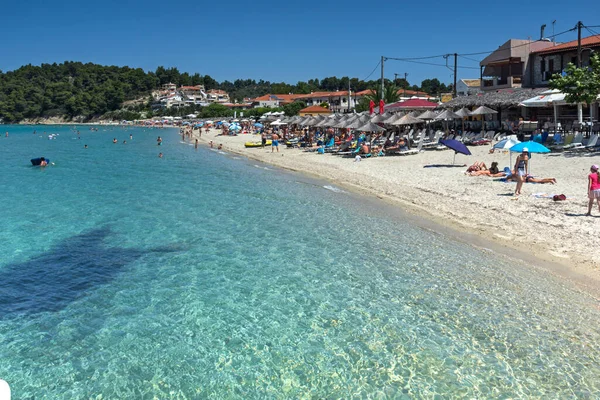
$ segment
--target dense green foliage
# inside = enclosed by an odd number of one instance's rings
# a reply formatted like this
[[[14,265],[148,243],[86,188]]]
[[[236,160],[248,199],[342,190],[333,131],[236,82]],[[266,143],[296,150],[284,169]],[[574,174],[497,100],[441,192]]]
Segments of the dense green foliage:
[[[600,93],[600,54],[596,53],[591,54],[589,67],[577,68],[574,64],[570,63],[566,67],[564,77],[560,73],[554,74],[549,83],[550,88],[559,90],[561,92],[566,94],[565,99],[567,103],[575,104],[586,103],[588,106],[595,101]]]
[[[133,119],[152,116],[150,93],[165,83],[174,83],[178,86],[204,85],[206,90],[221,89],[228,92],[232,101],[239,102],[269,93],[293,93],[302,94],[318,91],[346,90],[349,86],[354,92],[379,87],[379,81],[363,81],[355,78],[341,77],[330,77],[322,79],[312,79],[294,84],[280,83],[252,79],[218,82],[208,75],[182,73],[176,68],[159,67],[153,72],[146,72],[139,68],[108,66],[77,62],[66,62],[59,64],[43,64],[39,66],[26,65],[14,71],[0,72],[0,118],[6,122],[17,122],[24,119],[56,117],[88,119],[95,118]],[[211,117],[216,113],[216,105],[204,110],[197,106],[183,109],[157,111],[162,115],[185,115],[194,113]],[[423,86],[438,94],[445,86],[436,79],[423,81]],[[289,115],[296,115],[301,106],[297,104],[290,104],[282,109]],[[421,89],[413,84],[411,88],[405,79],[398,79],[394,82],[402,88]],[[219,109],[223,116],[233,114],[232,110]],[[244,115],[253,115],[261,112],[246,110]],[[392,85],[391,81],[385,80],[386,87]]]
[[[90,117],[119,109],[125,100],[133,99],[150,92],[157,84],[156,76],[152,73],[147,73],[140,69],[125,67],[103,66],[73,62],[68,62],[61,64],[43,64],[39,66],[26,65],[15,71],[0,74],[0,117],[7,121],[18,121],[25,118],[64,116],[72,117],[79,116]]]

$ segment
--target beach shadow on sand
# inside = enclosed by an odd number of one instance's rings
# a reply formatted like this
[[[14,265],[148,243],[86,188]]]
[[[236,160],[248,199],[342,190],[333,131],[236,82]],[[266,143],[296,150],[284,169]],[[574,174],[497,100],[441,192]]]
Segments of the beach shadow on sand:
[[[423,168],[454,168],[456,167],[463,168],[467,166],[466,164],[459,165],[453,164],[431,164],[427,165],[424,165]]]
[[[585,213],[566,213],[563,215],[571,217],[579,217],[596,218],[600,218],[600,215],[593,215],[589,216]]]
[[[6,265],[1,268],[3,277],[0,286],[0,319],[21,315],[33,315],[44,312],[57,312],[96,288],[111,282],[124,270],[127,265],[152,252],[167,252],[178,251],[173,248],[142,249],[114,247],[107,246],[103,241],[112,232],[109,228],[103,227],[90,230],[63,240],[45,252],[26,261]]]

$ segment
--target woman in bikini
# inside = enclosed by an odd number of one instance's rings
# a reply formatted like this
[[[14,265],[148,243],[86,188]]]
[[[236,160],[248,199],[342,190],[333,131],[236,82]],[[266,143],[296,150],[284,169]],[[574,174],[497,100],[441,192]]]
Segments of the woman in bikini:
[[[516,177],[517,183],[515,191],[515,195],[517,196],[521,194],[521,190],[526,178],[525,178],[528,174],[528,162],[529,158],[528,153],[528,149],[523,147],[522,153],[517,157],[515,165]]]

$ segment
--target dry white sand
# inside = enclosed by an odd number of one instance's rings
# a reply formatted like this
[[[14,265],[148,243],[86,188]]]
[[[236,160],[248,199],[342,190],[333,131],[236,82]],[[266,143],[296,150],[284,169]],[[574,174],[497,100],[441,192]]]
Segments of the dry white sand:
[[[395,156],[373,157],[356,162],[351,158],[287,148],[280,145],[280,153],[272,153],[270,148],[244,148],[245,141],[260,141],[259,135],[217,136],[220,130],[212,130],[208,133],[203,132],[200,140],[205,143],[211,140],[217,145],[223,143],[223,149],[283,168],[315,175],[341,185],[400,204],[405,210],[454,228],[476,234],[499,244],[524,251],[543,260],[559,262],[573,272],[584,275],[597,288],[600,284],[600,247],[596,246],[600,233],[600,212],[596,207],[592,209],[593,217],[587,217],[587,175],[592,164],[600,164],[600,154],[534,154],[530,162],[530,173],[537,177],[552,177],[557,179],[557,185],[524,183],[522,196],[516,198],[512,196],[517,183],[503,183],[486,176],[472,177],[464,174],[466,167],[426,167],[430,165],[452,165],[453,152],[430,150],[411,156]],[[509,152],[489,154],[490,146],[470,147],[473,156],[456,155],[456,164],[471,164],[476,161],[483,161],[489,166],[496,160],[500,169],[509,165]],[[537,198],[532,194],[565,194],[568,200],[555,203],[551,198]]]

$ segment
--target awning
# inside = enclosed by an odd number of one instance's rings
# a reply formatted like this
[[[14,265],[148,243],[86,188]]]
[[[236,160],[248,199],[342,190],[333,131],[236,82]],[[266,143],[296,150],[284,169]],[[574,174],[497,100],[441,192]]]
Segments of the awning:
[[[527,107],[550,107],[556,104],[566,104],[565,99],[566,94],[553,90],[548,90],[537,96],[523,101],[520,105]]]

